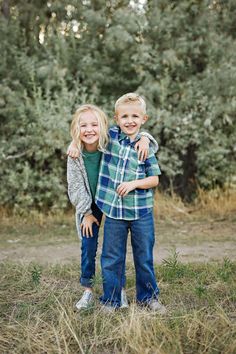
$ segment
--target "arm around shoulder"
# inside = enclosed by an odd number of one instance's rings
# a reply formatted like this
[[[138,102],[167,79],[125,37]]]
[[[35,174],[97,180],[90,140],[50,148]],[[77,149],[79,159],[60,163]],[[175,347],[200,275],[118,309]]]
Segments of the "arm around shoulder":
[[[155,154],[158,151],[159,147],[158,143],[152,135],[147,132],[140,132],[140,135],[148,138],[150,142],[150,146],[152,149]]]

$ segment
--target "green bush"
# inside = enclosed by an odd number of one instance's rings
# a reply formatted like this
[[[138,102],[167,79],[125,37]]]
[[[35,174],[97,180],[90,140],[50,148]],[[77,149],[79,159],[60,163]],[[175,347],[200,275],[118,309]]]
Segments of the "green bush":
[[[80,2],[74,1],[49,2],[45,1],[17,1],[3,0],[0,25],[1,49],[0,71],[1,85],[0,113],[1,123],[0,163],[2,168],[0,174],[2,189],[0,193],[1,205],[17,208],[35,207],[40,208],[65,208],[67,204],[66,187],[66,147],[70,140],[69,129],[71,114],[80,103],[89,102],[99,104],[112,118],[115,99],[126,92],[137,91],[146,96],[150,118],[146,127],[160,143],[159,159],[162,171],[161,188],[174,190],[187,200],[192,200],[198,186],[209,189],[229,182],[235,172],[235,153],[236,61],[236,29],[233,19],[236,9],[234,0],[220,1],[195,0],[167,1],[147,1],[145,6],[138,2],[120,1],[108,2],[104,0]]]

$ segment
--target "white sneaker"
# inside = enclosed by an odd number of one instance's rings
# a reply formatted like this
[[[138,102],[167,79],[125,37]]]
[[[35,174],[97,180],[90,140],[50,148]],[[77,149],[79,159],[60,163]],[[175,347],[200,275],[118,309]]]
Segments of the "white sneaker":
[[[114,313],[116,311],[117,307],[114,307],[108,304],[103,304],[105,305],[102,305],[101,309],[103,313],[109,314],[110,313]]]
[[[85,290],[82,297],[81,298],[76,304],[77,305],[75,305],[78,310],[83,309],[89,308],[93,303],[94,299],[93,297],[93,293],[89,290]]]
[[[152,299],[148,302],[147,306],[148,304],[149,309],[162,315],[166,314],[167,311],[165,306],[160,303],[157,299]]]
[[[121,295],[121,301],[120,308],[128,308],[129,306],[127,298],[126,291],[123,289],[122,288]]]

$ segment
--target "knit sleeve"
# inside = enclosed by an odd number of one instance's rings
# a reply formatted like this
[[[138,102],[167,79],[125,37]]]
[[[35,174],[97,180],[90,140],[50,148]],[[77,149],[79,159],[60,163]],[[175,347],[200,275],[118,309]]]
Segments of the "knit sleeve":
[[[68,191],[68,195],[71,203],[76,207],[76,211],[84,215],[87,214],[91,214],[92,212],[91,208],[92,200],[91,196],[88,192],[86,188],[84,179],[80,166],[78,162],[78,159],[73,160],[71,157],[68,157],[67,162],[67,175]]]

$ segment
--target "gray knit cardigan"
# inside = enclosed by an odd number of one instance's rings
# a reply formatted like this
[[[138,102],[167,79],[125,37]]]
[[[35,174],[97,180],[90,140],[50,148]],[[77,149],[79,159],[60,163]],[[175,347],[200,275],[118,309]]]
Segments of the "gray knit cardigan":
[[[68,191],[68,195],[71,203],[75,206],[76,210],[75,216],[76,220],[76,224],[78,235],[80,238],[81,236],[80,226],[82,217],[86,214],[88,215],[92,213],[91,207],[92,201],[92,197],[89,184],[87,175],[82,155],[81,153],[78,158],[74,159],[68,156],[67,163],[67,173]]]

